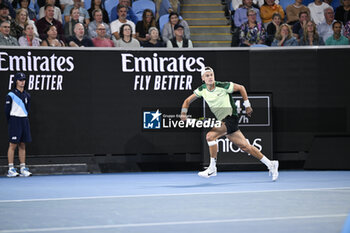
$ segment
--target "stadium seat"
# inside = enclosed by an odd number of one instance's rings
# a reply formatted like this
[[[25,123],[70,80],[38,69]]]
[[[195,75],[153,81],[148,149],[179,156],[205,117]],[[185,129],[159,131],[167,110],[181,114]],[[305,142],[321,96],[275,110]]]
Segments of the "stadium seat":
[[[62,25],[64,28],[65,22],[64,13],[63,15],[62,13]]]
[[[169,22],[169,14],[166,14],[162,16],[159,18],[159,25],[160,33],[162,33],[163,28],[166,23]],[[179,16],[180,21],[181,20],[183,19],[182,16]]]
[[[84,7],[86,10],[90,9],[91,5],[91,0],[84,0]]]
[[[117,19],[118,18],[117,11],[117,6],[114,6],[111,10],[110,17],[109,17],[111,22]]]
[[[114,10],[116,11],[116,6],[118,5],[119,1],[120,0],[105,0],[104,6],[105,4],[105,9],[107,12],[110,20],[111,19],[113,18],[111,17],[112,15],[113,8],[115,8]]]
[[[29,3],[28,8],[32,9],[33,10],[38,14],[39,10],[39,7],[37,1],[31,0],[29,0]],[[21,8],[19,2],[17,5],[17,9]]]
[[[133,2],[132,8],[134,12],[140,21],[142,20],[143,11],[146,9],[148,9],[152,10],[152,11],[155,16],[156,8],[155,3],[153,1],[149,0],[140,0]]]
[[[168,14],[168,9],[172,7],[169,0],[162,0],[160,6],[159,11],[157,12],[159,15],[159,17],[164,16],[162,15]]]
[[[162,15],[159,19],[159,23],[160,33],[162,33],[163,28],[166,23],[169,22],[169,14],[164,14],[166,15]]]

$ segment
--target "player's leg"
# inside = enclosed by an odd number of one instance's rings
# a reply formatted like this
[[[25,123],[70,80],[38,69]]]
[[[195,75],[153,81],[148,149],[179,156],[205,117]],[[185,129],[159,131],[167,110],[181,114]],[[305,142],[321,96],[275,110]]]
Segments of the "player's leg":
[[[249,144],[246,139],[242,132],[238,129],[237,131],[231,134],[225,136],[228,138],[228,139],[241,149],[246,152],[250,154],[259,160],[266,165],[272,175],[272,179],[273,181],[277,180],[278,176],[278,168],[279,164],[278,161],[271,161],[266,157],[255,147]]]
[[[21,142],[19,145],[18,153],[19,155],[19,159],[21,164],[25,163],[26,152],[26,148],[25,143]]]
[[[221,123],[223,124],[219,127],[215,127],[210,130],[206,135],[206,140],[208,144],[211,158],[217,158],[217,144],[216,140],[226,134],[226,128],[225,123]]]
[[[237,131],[231,134],[225,136],[228,138],[228,139],[241,149],[246,152],[252,155],[256,158],[260,160],[265,156],[255,147],[249,144],[246,139],[242,132],[239,130],[237,130]],[[268,165],[270,165],[269,163]]]
[[[19,175],[19,174],[14,167],[14,156],[17,145],[18,144],[10,142],[9,145],[7,156],[8,156],[8,160],[9,168],[7,176],[10,177],[15,177]]]
[[[9,168],[7,176],[10,177],[14,177],[19,175],[19,174],[14,167],[14,157],[17,146],[19,144],[22,132],[22,125],[20,121],[20,118],[16,117],[10,117],[8,123],[8,131],[9,141],[8,156],[8,160]]]
[[[19,152],[20,168],[20,176],[22,176],[27,177],[32,175],[32,174],[26,166],[25,162],[26,158],[26,146],[24,142],[21,142],[19,145],[18,154]]]
[[[10,141],[8,151],[8,162],[9,164],[13,164],[14,162],[14,156],[17,145],[18,144],[12,143]]]
[[[217,145],[217,139],[225,135],[227,130],[224,122],[220,127],[215,127],[209,131],[206,135],[206,140],[208,144],[209,148],[210,158],[210,162],[209,166],[205,171],[201,172],[198,173],[199,176],[206,178],[208,178],[212,176],[216,176],[217,172],[216,163],[218,146]]]
[[[24,143],[31,142],[31,135],[30,130],[29,119],[27,118],[23,118],[22,121],[22,134],[21,141],[19,145],[19,150],[20,168],[20,176],[25,176],[25,177],[33,175],[30,173],[28,168],[27,168],[25,163],[26,161],[26,144]]]

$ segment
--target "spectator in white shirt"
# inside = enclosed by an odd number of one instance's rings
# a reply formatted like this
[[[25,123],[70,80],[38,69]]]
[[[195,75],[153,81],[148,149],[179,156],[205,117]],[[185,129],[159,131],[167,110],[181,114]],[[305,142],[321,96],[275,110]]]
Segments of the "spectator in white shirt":
[[[327,8],[332,7],[326,3],[322,2],[322,0],[315,0],[315,1],[309,4],[308,7],[310,11],[311,15],[310,15],[312,20],[314,21],[317,26],[325,21],[324,10]]]
[[[114,21],[110,24],[111,32],[117,40],[120,39],[119,31],[122,25],[127,24],[128,24],[131,26],[132,30],[132,37],[136,38],[135,25],[132,21],[126,19],[128,10],[127,6],[121,5],[119,4],[117,8],[118,19]]]
[[[325,21],[317,26],[317,30],[319,34],[319,36],[323,38],[324,41],[326,41],[329,37],[333,35],[333,31],[332,24],[336,21],[334,18],[334,12],[332,7],[329,7],[324,10]],[[342,31],[343,33],[343,28]]]
[[[62,14],[60,8],[56,6],[53,5],[55,4],[55,0],[46,0],[46,4],[50,4],[54,6],[54,20],[55,19],[61,22],[62,24]],[[44,6],[40,8],[39,13],[39,19],[43,18],[45,15],[45,6]]]

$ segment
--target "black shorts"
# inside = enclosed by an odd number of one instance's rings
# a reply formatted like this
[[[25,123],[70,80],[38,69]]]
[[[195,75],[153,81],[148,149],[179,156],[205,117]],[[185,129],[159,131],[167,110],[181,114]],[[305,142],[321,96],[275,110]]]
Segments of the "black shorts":
[[[226,124],[225,125],[227,130],[227,134],[230,134],[235,132],[239,130],[238,123],[238,117],[234,115],[233,115],[225,117],[222,121]]]
[[[8,126],[9,142],[16,144],[23,142],[28,143],[26,142],[31,142],[32,138],[31,137],[29,121],[30,120],[26,117],[17,117],[11,116],[9,119]]]

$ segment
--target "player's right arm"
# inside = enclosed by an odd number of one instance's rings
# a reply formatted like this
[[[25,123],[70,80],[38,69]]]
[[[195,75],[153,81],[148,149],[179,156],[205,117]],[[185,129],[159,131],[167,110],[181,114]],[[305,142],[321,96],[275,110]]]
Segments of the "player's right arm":
[[[181,120],[185,121],[187,119],[187,115],[188,109],[191,103],[197,99],[199,97],[195,94],[190,95],[188,98],[186,98],[182,105],[181,114]]]
[[[12,106],[12,99],[8,94],[6,97],[5,108],[5,112],[7,120],[8,121],[10,117],[10,113]]]
[[[233,90],[234,92],[239,91],[244,101],[243,104],[246,110],[247,115],[250,117],[253,111],[253,110],[249,101],[247,92],[244,86],[242,85],[241,85],[234,83],[234,90]]]

